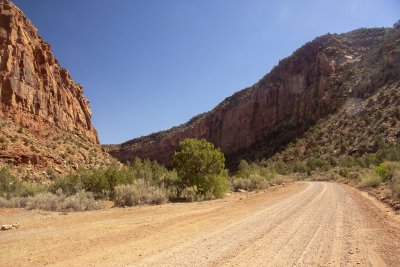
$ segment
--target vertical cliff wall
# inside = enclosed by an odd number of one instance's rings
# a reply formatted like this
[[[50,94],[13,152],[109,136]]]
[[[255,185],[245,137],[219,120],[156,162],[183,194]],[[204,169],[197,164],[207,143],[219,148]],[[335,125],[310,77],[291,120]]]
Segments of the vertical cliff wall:
[[[58,128],[79,133],[90,139],[94,143],[98,143],[97,133],[91,122],[91,112],[88,102],[84,96],[82,86],[73,81],[68,71],[59,65],[49,46],[39,35],[37,30],[18,8],[9,1],[1,0],[0,5],[0,109],[3,116],[11,116],[15,122],[27,127],[40,130],[47,124],[52,125]]]
[[[81,168],[92,169],[102,167],[108,164],[111,160],[108,154],[104,153],[99,145],[97,133],[91,122],[91,112],[88,101],[84,96],[82,86],[73,81],[68,71],[61,67],[55,58],[49,46],[39,35],[37,30],[18,8],[9,1],[0,0],[0,168],[5,166],[11,169],[13,173],[19,176],[38,181],[46,181],[55,174],[62,175],[75,171]]]
[[[273,70],[254,85],[235,94],[224,101],[213,110],[207,113],[199,115],[186,124],[168,130],[132,140],[119,145],[110,145],[104,146],[108,152],[122,161],[127,161],[136,156],[156,160],[171,166],[173,154],[181,140],[189,137],[207,139],[222,149],[228,160],[228,165],[233,166],[240,158],[257,159],[270,156],[301,135],[311,126],[319,120],[341,108],[349,97],[363,97],[371,93],[384,83],[387,77],[397,72],[388,64],[396,48],[384,49],[398,40],[395,29],[362,29],[344,34],[327,34],[306,44],[287,58],[281,61]]]

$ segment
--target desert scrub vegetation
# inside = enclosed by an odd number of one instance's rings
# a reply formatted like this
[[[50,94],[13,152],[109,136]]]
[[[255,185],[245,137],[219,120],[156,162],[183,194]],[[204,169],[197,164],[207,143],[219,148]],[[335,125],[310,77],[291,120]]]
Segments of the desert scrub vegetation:
[[[131,206],[145,204],[157,204],[159,205],[168,202],[167,194],[166,190],[159,187],[154,186],[150,186],[144,179],[138,179],[133,184],[125,185],[119,185],[115,187],[115,194],[114,201],[117,206]]]
[[[389,186],[391,190],[394,197],[399,198],[400,198],[400,162],[383,162],[383,163],[375,167],[374,169],[377,175],[381,178],[383,182],[386,182]]]
[[[0,207],[24,207],[29,209],[62,210],[72,210],[81,211],[99,208],[98,201],[107,200],[113,201],[116,206],[130,206],[146,204],[161,204],[171,200],[179,200],[192,201],[205,200],[223,197],[225,193],[229,188],[224,156],[220,150],[204,140],[189,139],[182,142],[180,150],[174,156],[175,170],[169,170],[154,161],[135,158],[123,166],[117,164],[104,168],[92,170],[80,170],[75,173],[60,177],[54,175],[51,184],[47,186],[21,181],[16,178],[6,169],[0,170]]]
[[[382,182],[382,178],[375,172],[371,170],[364,170],[361,175],[361,179],[358,185],[359,187],[363,188],[374,187],[378,187]]]
[[[236,175],[230,178],[231,187],[232,191],[241,191],[239,190],[251,191],[264,189],[272,185],[279,185],[293,181],[294,176],[292,172],[288,171],[289,169],[285,168],[281,164],[277,169],[276,166],[270,167],[263,167],[262,165],[254,163],[249,164],[246,160],[241,160],[238,166],[238,169]]]
[[[164,166],[152,161],[135,158],[124,167],[111,166],[107,168],[94,170],[95,171],[82,170],[75,174],[71,174],[64,177],[56,178],[50,189],[53,193],[60,189],[68,195],[75,194],[81,190],[92,192],[96,199],[109,200],[113,200],[117,206],[123,206],[145,204],[155,204],[164,202],[164,200],[155,201],[151,201],[149,195],[156,196],[156,194],[161,195],[169,189],[175,186],[176,176],[176,172],[167,170]],[[130,197],[138,201],[129,201]],[[126,198],[126,203],[123,202]]]
[[[5,167],[0,170],[0,208],[15,208],[40,209],[50,211],[81,211],[97,209],[101,208],[101,206],[94,198],[92,193],[83,190],[67,196],[63,193],[62,189],[58,189],[54,194],[49,191],[49,187],[43,185],[21,181],[11,174]]]

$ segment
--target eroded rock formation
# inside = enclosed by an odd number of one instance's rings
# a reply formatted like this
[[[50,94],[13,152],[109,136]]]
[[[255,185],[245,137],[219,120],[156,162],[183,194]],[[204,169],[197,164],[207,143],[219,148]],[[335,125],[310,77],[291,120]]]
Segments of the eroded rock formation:
[[[9,1],[0,0],[0,109],[4,116],[11,116],[15,122],[27,127],[42,130],[45,124],[50,124],[64,130],[78,132],[93,141],[93,143],[98,143],[97,133],[91,122],[91,112],[88,102],[84,96],[82,86],[73,81],[68,71],[61,67],[53,55],[49,45],[39,35],[36,29],[18,8]]]
[[[29,179],[44,181],[52,177],[54,172],[58,174],[65,174],[83,168],[93,169],[101,167],[109,163],[112,159],[102,151],[98,141],[97,131],[93,126],[91,120],[91,112],[88,101],[83,95],[82,86],[73,81],[68,71],[61,67],[55,58],[49,46],[39,35],[37,30],[18,8],[9,1],[0,0],[0,168],[6,166],[19,176]]]

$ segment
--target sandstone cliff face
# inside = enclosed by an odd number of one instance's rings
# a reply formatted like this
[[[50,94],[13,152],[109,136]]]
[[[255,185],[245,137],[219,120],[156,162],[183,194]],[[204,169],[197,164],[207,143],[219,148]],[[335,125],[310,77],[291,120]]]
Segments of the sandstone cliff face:
[[[97,133],[91,122],[91,112],[88,102],[84,96],[82,87],[71,79],[70,74],[58,64],[52,53],[49,45],[42,40],[35,28],[19,9],[9,1],[0,0],[0,109],[3,117],[10,116],[15,122],[27,127],[40,130],[47,124],[66,130],[77,132],[90,139],[94,143],[98,143]]]
[[[97,168],[108,164],[112,159],[101,150],[98,140],[97,133],[91,122],[91,111],[88,102],[84,96],[82,86],[73,81],[69,73],[59,65],[52,53],[49,45],[42,40],[34,26],[15,5],[8,1],[0,0],[0,168],[6,166],[17,175],[26,177],[30,179],[42,181],[52,177],[54,173],[65,174],[81,168]]]
[[[127,161],[136,156],[156,160],[170,166],[172,162],[172,156],[180,141],[188,137],[205,138],[221,148],[227,158],[229,166],[234,166],[242,157],[252,160],[270,156],[301,135],[320,119],[338,110],[349,97],[362,97],[373,92],[384,83],[397,75],[396,49],[387,45],[397,41],[399,37],[393,37],[395,29],[362,29],[345,34],[329,34],[318,38],[299,49],[291,56],[281,61],[273,70],[254,85],[235,94],[224,101],[213,110],[205,114],[199,115],[186,124],[170,130],[131,140],[122,144],[104,146],[108,152],[122,161]]]

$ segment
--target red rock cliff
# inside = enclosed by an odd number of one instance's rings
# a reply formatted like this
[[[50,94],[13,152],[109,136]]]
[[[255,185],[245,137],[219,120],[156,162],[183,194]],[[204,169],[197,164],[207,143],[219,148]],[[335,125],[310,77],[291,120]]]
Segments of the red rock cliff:
[[[299,49],[291,56],[281,61],[273,70],[254,85],[235,94],[224,101],[213,110],[209,112],[196,117],[186,124],[170,130],[131,140],[119,145],[109,145],[105,147],[108,152],[122,161],[126,161],[135,156],[157,160],[167,165],[171,165],[173,154],[181,140],[188,137],[205,138],[221,148],[228,160],[228,165],[233,166],[240,158],[255,159],[270,156],[289,142],[300,136],[314,123],[339,109],[348,97],[362,97],[377,88],[385,75],[390,75],[390,68],[384,61],[385,55],[389,55],[382,48],[394,29],[362,29],[345,34],[329,34],[318,38]],[[394,57],[385,57],[389,59]]]
[[[40,131],[46,126],[54,126],[60,129],[78,133],[89,139],[94,143],[98,144],[97,133],[91,122],[91,112],[88,102],[84,96],[82,86],[73,81],[68,71],[61,67],[54,57],[48,44],[42,40],[36,29],[18,8],[8,1],[0,0],[0,117],[10,117],[17,123],[25,127]]]

